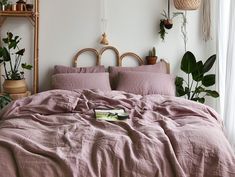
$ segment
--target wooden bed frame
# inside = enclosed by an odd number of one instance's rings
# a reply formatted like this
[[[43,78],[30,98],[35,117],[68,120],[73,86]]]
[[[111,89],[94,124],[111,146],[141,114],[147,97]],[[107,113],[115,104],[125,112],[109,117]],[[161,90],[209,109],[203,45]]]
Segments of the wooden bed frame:
[[[106,51],[108,50],[112,50],[115,54],[116,58],[116,65],[118,66],[122,66],[123,59],[126,57],[131,57],[137,60],[139,64],[140,65],[144,65],[145,63],[143,59],[139,56],[136,54],[132,52],[126,52],[121,55],[120,56],[120,52],[114,47],[112,46],[102,47],[99,51],[97,49],[91,48],[85,48],[78,51],[75,55],[73,59],[73,63],[75,67],[78,67],[78,60],[80,55],[87,52],[90,52],[95,54],[96,62],[96,66],[101,65],[102,54]],[[167,73],[170,73],[170,64],[163,59],[162,59],[159,61],[166,63]]]

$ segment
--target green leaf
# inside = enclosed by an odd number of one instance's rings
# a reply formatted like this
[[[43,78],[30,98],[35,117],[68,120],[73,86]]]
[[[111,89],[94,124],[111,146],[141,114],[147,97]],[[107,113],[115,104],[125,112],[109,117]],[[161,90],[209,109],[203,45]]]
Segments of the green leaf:
[[[192,74],[192,76],[193,80],[194,80],[198,82],[202,80],[203,78],[203,73],[204,75],[203,70],[203,65],[202,61],[200,61],[196,63],[195,68]]]
[[[209,74],[211,75],[207,75],[203,77],[202,84],[206,87],[207,87],[211,86],[215,84],[215,74]]]
[[[4,48],[0,47],[0,57],[4,56],[3,55],[3,49]]]
[[[176,86],[176,95],[179,97],[184,96],[186,94],[184,89],[183,86]]]
[[[23,55],[25,51],[25,49],[22,49],[17,52],[15,53],[18,55],[24,56]]]
[[[8,39],[11,40],[12,40],[13,34],[11,32],[7,32]]]
[[[188,87],[185,87],[185,93],[188,94],[190,93],[190,91]]]
[[[216,55],[211,55],[213,56],[210,56],[204,64],[203,67],[203,73],[205,73],[209,71],[212,67],[214,64],[216,60]]]
[[[205,91],[206,90],[202,87],[198,87],[195,89],[195,93],[200,93]]]
[[[31,70],[32,69],[32,65],[29,65],[25,63],[22,63],[21,66],[23,69]]]
[[[11,60],[10,54],[7,49],[7,48],[4,47],[2,51],[2,55],[4,56],[2,56],[5,62],[6,61],[7,62]]]
[[[198,98],[198,102],[203,103],[205,103],[205,98]]]
[[[183,80],[185,80],[181,77],[176,77],[175,81],[175,85],[178,86],[182,86],[183,84]]]
[[[8,38],[3,38],[2,41],[6,44],[8,44],[9,40]]]
[[[205,90],[205,91],[207,94],[205,95],[210,96],[214,98],[215,98],[219,97],[219,93],[216,91],[209,90]]]
[[[196,101],[197,102],[199,98],[191,98],[192,101]]]
[[[196,64],[196,60],[194,54],[189,51],[187,51],[184,55],[181,62],[181,70],[188,74],[193,72],[195,68]]]

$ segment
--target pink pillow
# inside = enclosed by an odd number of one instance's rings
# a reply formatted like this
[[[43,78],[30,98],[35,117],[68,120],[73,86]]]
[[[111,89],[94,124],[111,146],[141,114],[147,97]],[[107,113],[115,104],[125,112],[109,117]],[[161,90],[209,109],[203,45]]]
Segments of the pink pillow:
[[[118,72],[125,71],[129,71],[134,72],[132,71],[145,72],[164,73],[167,74],[167,68],[165,63],[163,62],[159,62],[153,65],[145,65],[134,67],[109,67],[110,79],[111,88],[114,89],[116,89],[118,80]]]
[[[71,90],[78,89],[97,89],[105,91],[111,91],[109,80],[109,74],[107,73],[67,73],[65,74],[56,74],[52,76],[52,88],[55,89]]]
[[[57,65],[55,65],[54,68],[54,74],[67,73],[100,73],[105,72],[105,67],[103,65],[99,66],[85,67],[72,67]]]
[[[164,95],[175,96],[175,76],[168,74],[158,73],[154,73],[146,72],[148,73],[140,72],[119,72],[119,77],[118,81],[117,90],[124,91],[131,93],[143,95],[156,94],[160,94]]]

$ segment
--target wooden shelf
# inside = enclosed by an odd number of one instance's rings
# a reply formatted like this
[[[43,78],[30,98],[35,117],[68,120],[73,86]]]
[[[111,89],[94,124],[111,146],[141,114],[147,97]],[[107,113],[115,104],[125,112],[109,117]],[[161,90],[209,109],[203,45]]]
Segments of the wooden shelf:
[[[33,69],[33,93],[37,93],[38,91],[38,86],[39,78],[38,74],[39,68],[38,70],[39,56],[39,0],[34,0],[34,11],[0,11],[0,28],[1,28],[5,20],[9,17],[24,17],[30,19],[30,20],[32,23],[34,30],[34,57],[33,64],[34,62]]]
[[[34,12],[30,11],[0,11],[0,16],[7,17],[30,17],[34,16]]]

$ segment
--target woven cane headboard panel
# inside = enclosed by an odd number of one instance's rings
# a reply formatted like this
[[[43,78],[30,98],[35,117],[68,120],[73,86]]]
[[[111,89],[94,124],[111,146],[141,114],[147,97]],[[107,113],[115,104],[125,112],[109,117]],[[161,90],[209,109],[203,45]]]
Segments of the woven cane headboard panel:
[[[124,58],[129,57],[131,57],[137,60],[140,66],[144,64],[144,60],[139,56],[136,54],[132,52],[126,52],[121,55],[120,54],[118,50],[114,47],[112,46],[108,46],[103,48],[102,48],[98,51],[97,49],[91,48],[85,48],[78,51],[75,55],[73,59],[73,62],[75,67],[78,67],[78,63],[79,57],[80,55],[86,53],[86,52],[90,52],[95,54],[96,64],[97,65],[101,65],[101,63],[102,55],[105,51],[110,50],[114,52],[116,57],[116,65],[118,66],[122,66],[122,65]],[[164,60],[162,60],[160,61],[165,62],[168,72],[169,74],[170,72],[170,65]]]

